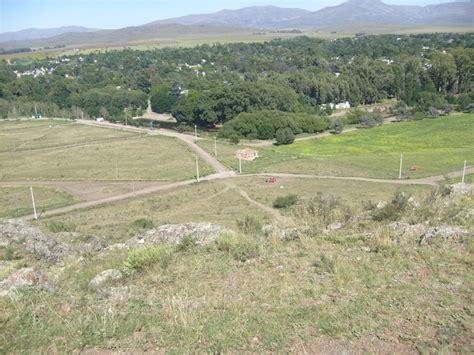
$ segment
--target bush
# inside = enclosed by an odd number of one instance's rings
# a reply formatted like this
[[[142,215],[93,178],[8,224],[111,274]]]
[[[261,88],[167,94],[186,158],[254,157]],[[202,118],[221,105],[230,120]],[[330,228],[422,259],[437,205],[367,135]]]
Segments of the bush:
[[[48,228],[52,233],[69,232],[75,232],[77,228],[75,224],[73,223],[64,222],[58,221],[54,221],[49,223],[48,224]]]
[[[229,136],[230,143],[231,142],[233,144],[238,144],[240,141],[240,137],[238,133],[234,133]]]
[[[189,235],[188,235],[184,237],[183,237],[176,247],[176,251],[181,252],[186,252],[196,248],[197,244],[196,240],[193,236]]]
[[[295,138],[293,131],[289,128],[282,128],[276,131],[276,144],[279,145],[284,145],[291,144],[294,142]]]
[[[273,207],[278,209],[287,208],[294,205],[297,201],[298,199],[297,195],[293,194],[289,194],[289,195],[276,198],[274,202],[273,203]]]
[[[338,119],[337,119],[333,122],[332,127],[332,129],[333,133],[337,134],[341,134],[343,131],[344,125],[342,120]]]
[[[154,228],[154,222],[148,219],[137,219],[139,220],[135,220],[131,225],[133,228],[142,229],[150,229]]]
[[[245,216],[243,219],[237,220],[236,224],[239,229],[245,234],[257,234],[261,232],[262,228],[262,226],[259,220],[252,216]]]
[[[233,258],[238,261],[244,262],[251,259],[257,258],[260,254],[260,245],[257,240],[247,238],[239,239],[226,236],[219,238],[216,242],[217,249],[222,252],[227,253]]]
[[[223,125],[219,132],[219,136],[226,139],[231,139],[234,134],[248,139],[258,139],[267,140],[276,138],[276,132],[280,129],[288,128],[295,135],[303,132],[308,133],[322,132],[329,128],[329,118],[301,112],[297,113],[284,112],[273,110],[263,110],[254,112],[242,113]]]
[[[387,220],[391,220],[393,221],[398,219],[405,211],[408,205],[411,195],[404,192],[398,191],[395,195],[394,199],[388,204],[380,210],[376,210],[373,215],[373,219],[377,221]]]
[[[169,265],[172,259],[173,255],[173,249],[169,246],[156,246],[154,247],[149,247],[137,249],[130,251],[124,263],[125,267],[134,270],[142,270],[158,263],[162,269],[166,269]]]

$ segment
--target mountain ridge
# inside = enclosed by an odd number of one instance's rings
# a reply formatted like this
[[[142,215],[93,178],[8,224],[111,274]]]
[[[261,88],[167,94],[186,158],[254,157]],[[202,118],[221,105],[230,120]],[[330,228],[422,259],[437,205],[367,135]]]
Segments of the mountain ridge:
[[[399,26],[404,27],[424,25],[463,25],[474,26],[474,0],[467,2],[455,2],[424,6],[389,5],[380,0],[349,0],[338,5],[324,8],[315,12],[294,8],[285,8],[274,6],[254,6],[233,10],[222,10],[214,13],[193,15],[155,21],[144,25],[127,27],[114,30],[95,30],[83,27],[64,27],[53,29],[36,30],[40,33],[33,34],[36,29],[28,29],[13,33],[0,33],[0,48],[38,47],[45,46],[89,44],[105,43],[105,44],[163,38],[184,35],[217,34],[221,33],[270,30],[305,29],[331,31],[351,29],[363,30],[372,26]]]
[[[18,31],[0,33],[0,42],[17,41],[32,40],[55,37],[61,35],[65,33],[76,33],[93,32],[98,30],[81,26],[62,26],[55,28],[29,28]]]

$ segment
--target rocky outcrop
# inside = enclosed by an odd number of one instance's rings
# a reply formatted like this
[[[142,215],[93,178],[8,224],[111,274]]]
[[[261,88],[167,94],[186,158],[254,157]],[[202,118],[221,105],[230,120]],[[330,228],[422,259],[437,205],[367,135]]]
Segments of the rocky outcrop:
[[[470,194],[472,191],[472,186],[471,184],[459,183],[458,184],[454,184],[450,186],[450,195],[455,197],[459,196],[466,195]]]
[[[221,234],[232,234],[233,232],[221,225],[209,223],[185,223],[187,224],[163,225],[156,229],[149,230],[142,234],[137,235],[125,243],[125,246],[129,248],[134,248],[142,246],[167,243],[176,244],[180,243],[183,238],[190,236],[194,238],[197,244],[204,245],[214,242]]]
[[[37,259],[45,260],[54,263],[58,263],[66,257],[70,255],[78,255],[94,253],[102,250],[105,246],[101,241],[94,237],[89,238],[88,242],[77,242],[83,236],[78,233],[58,233],[53,236],[44,233],[37,228],[22,220],[8,220],[0,225],[0,246],[8,247],[9,246],[18,246],[36,255]]]
[[[292,240],[297,239],[303,234],[303,230],[299,228],[286,228],[284,229],[274,225],[269,224],[262,226],[262,231],[265,237],[275,237],[279,239],[286,240]]]
[[[10,220],[0,225],[0,246],[10,246],[17,245],[21,246],[26,250],[37,255],[40,259],[44,259],[57,264],[68,252],[69,248],[64,244],[57,241],[53,238],[46,235],[37,228],[32,226],[21,220]]]
[[[389,227],[397,237],[417,238],[424,234],[428,227],[426,225],[422,224],[416,224],[412,225],[408,223],[404,222],[394,222],[389,225]]]
[[[92,287],[97,288],[109,282],[117,281],[123,278],[123,274],[120,270],[114,269],[110,269],[104,271],[97,275],[91,280],[89,285]]]
[[[472,235],[472,233],[462,227],[456,226],[443,226],[433,227],[423,224],[417,224],[411,225],[405,222],[395,222],[389,225],[389,226],[397,237],[414,238],[418,239],[420,244],[423,245],[429,244],[435,240],[441,240],[462,241],[464,238]]]
[[[54,290],[54,286],[52,282],[41,271],[30,268],[22,268],[12,273],[9,277],[4,280],[0,282],[0,297],[8,296],[13,294],[18,289],[30,287],[38,288],[47,289],[51,291]]]
[[[467,230],[457,226],[442,226],[436,227],[428,228],[423,234],[420,239],[420,244],[423,245],[429,244],[436,240],[441,240],[445,241],[449,240],[454,241],[462,241],[466,237],[472,236],[472,234]]]

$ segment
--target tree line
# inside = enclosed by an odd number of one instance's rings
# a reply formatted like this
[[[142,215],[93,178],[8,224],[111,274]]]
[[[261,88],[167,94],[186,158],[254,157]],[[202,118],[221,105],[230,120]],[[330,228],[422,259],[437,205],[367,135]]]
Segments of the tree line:
[[[51,114],[75,117],[78,113],[90,118],[101,116],[111,120],[119,120],[141,115],[149,98],[154,112],[170,113],[182,124],[196,124],[203,127],[223,126],[223,134],[229,135],[231,130],[242,137],[269,136],[283,120],[292,133],[319,125],[328,109],[323,109],[321,105],[348,101],[353,106],[376,103],[386,99],[395,99],[405,103],[413,112],[428,112],[431,108],[441,109],[449,105],[467,110],[473,102],[473,84],[474,42],[472,34],[423,34],[407,36],[393,35],[363,36],[330,40],[317,39],[303,36],[286,40],[279,39],[263,43],[244,43],[203,45],[192,48],[167,48],[143,51],[133,50],[109,50],[87,54],[78,54],[59,58],[21,59],[0,62],[0,117],[31,116],[34,102],[43,112],[43,117]],[[24,74],[42,67],[48,73],[35,76]],[[314,122],[306,123],[312,115]],[[236,128],[249,125],[241,130]]]

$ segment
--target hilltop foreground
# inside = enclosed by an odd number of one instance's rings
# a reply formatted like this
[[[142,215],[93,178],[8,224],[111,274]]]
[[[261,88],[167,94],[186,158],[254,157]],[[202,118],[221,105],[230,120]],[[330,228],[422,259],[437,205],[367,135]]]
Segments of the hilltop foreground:
[[[251,217],[242,218],[233,229],[210,223],[193,223],[155,227],[150,220],[137,221],[130,229],[131,236],[119,240],[78,233],[71,223],[48,222],[43,230],[19,220],[4,221],[0,226],[1,283],[0,316],[2,352],[69,352],[92,349],[114,349],[123,351],[236,352],[244,351],[259,352],[284,351],[299,352],[468,352],[472,351],[472,255],[473,251],[472,222],[473,201],[469,186],[457,184],[414,195],[399,191],[391,199],[367,206],[357,214],[345,203],[331,195],[323,194],[293,210],[291,216],[301,222],[296,228],[282,229]]]

